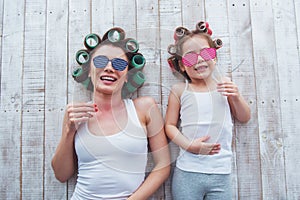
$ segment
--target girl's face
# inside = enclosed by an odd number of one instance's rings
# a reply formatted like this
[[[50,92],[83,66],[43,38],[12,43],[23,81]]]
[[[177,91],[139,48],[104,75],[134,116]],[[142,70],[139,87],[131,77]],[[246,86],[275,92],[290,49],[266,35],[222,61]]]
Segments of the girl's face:
[[[128,61],[126,56],[124,52],[121,48],[109,45],[106,45],[99,47],[92,57],[91,60],[90,74],[92,82],[93,82],[95,91],[107,94],[112,94],[116,92],[121,92],[123,85],[127,78],[128,66]]]
[[[191,81],[200,79],[204,79],[205,80],[211,77],[212,74],[215,67],[216,62],[215,61],[215,56],[213,56],[213,54],[215,55],[215,49],[208,49],[212,47],[210,47],[208,41],[203,37],[198,35],[194,35],[193,37],[185,41],[182,46],[182,58],[183,58],[180,63],[180,67],[182,71],[186,71],[191,80]],[[192,56],[194,61],[190,62],[187,62],[191,59],[184,59]]]

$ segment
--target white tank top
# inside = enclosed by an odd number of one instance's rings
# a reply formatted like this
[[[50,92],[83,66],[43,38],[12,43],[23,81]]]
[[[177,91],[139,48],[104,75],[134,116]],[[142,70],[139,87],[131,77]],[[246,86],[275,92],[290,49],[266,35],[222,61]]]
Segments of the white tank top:
[[[221,95],[218,91],[202,92],[193,92],[188,90],[188,83],[181,96],[181,107],[180,111],[181,131],[187,138],[191,140],[207,135],[211,137],[207,142],[217,143],[221,143],[221,149],[219,153],[214,155],[200,155],[191,153],[183,149],[180,149],[180,153],[177,159],[176,166],[181,169],[187,171],[212,174],[227,174],[231,173],[231,158],[232,154],[231,150],[232,136],[232,126],[233,126],[231,117],[230,108],[226,97]]]
[[[89,132],[88,127],[88,123],[85,123],[80,126],[75,137],[75,147],[78,160],[78,174],[77,183],[71,200],[84,199],[127,199],[141,184],[144,180],[147,161],[148,145],[146,132],[141,125],[132,100],[126,99],[124,102],[126,106],[128,121],[125,129],[118,133],[108,136],[97,136]]]

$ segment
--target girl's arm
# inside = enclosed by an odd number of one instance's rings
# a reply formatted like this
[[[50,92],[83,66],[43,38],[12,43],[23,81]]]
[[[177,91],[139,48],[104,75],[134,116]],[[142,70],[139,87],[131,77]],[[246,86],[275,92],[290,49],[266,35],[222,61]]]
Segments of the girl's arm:
[[[168,178],[170,171],[170,158],[168,146],[167,139],[164,132],[164,126],[163,119],[159,110],[153,98],[146,97],[142,97],[135,100],[135,104],[140,119],[145,126],[146,124],[148,138],[151,151],[155,165],[154,167],[143,183],[127,200],[144,200],[148,199],[151,195],[157,191],[157,190],[164,182]]]
[[[251,113],[250,108],[246,101],[245,101],[243,97],[239,92],[237,85],[235,83],[228,79],[224,79],[226,80],[222,82],[224,83],[218,83],[218,86],[217,86],[219,93],[220,91],[223,95],[228,97],[228,101],[230,105],[231,111],[234,117],[239,121],[243,123],[245,123],[249,121],[251,116]]]
[[[172,141],[173,142],[182,148],[192,153],[198,154],[202,154],[211,155],[218,153],[220,150],[220,144],[206,143],[205,143],[209,138],[209,136],[205,136],[191,141],[182,134],[177,127],[177,123],[179,118],[180,106],[180,97],[184,89],[184,85],[174,85],[170,93],[168,101],[168,105],[166,115],[165,126],[165,130],[167,135]]]
[[[68,179],[72,177],[77,167],[77,158],[75,152],[74,143],[74,139],[77,128],[79,123],[87,121],[91,117],[94,110],[93,104],[87,103],[81,103],[77,104],[70,104],[68,105],[65,113],[64,118],[62,129],[62,134],[61,138],[51,162],[54,172],[55,176],[60,182],[64,182],[68,180]]]

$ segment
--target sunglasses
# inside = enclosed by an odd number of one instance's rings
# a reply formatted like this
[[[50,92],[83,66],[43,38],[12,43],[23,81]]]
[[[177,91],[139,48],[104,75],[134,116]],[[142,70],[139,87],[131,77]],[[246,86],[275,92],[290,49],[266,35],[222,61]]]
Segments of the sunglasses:
[[[182,62],[185,66],[190,67],[194,66],[198,61],[198,56],[200,56],[205,60],[203,61],[208,61],[214,59],[216,56],[216,49],[214,48],[205,48],[201,50],[199,54],[194,52],[189,53],[185,54],[182,58]]]
[[[119,58],[112,58],[114,59],[109,60],[106,56],[100,55],[93,59],[93,62],[96,68],[105,68],[107,65],[109,61],[111,62],[112,66],[115,70],[121,71],[125,70],[128,65],[128,62],[126,60]]]

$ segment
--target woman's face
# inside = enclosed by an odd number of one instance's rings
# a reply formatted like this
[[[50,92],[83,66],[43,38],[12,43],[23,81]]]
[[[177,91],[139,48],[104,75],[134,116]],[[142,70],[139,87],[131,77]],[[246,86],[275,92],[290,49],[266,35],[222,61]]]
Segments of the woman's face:
[[[183,61],[181,59],[180,66],[182,71],[186,71],[186,72],[192,81],[196,79],[205,79],[210,78],[215,67],[215,59],[213,59],[207,60],[207,58],[203,58],[200,54],[199,56],[201,50],[208,48],[210,48],[208,41],[205,38],[198,35],[194,35],[194,36],[183,43],[182,48],[182,57],[189,54],[190,53],[196,55],[197,53],[197,60],[194,65],[190,66],[185,65]]]
[[[110,45],[105,45],[100,47],[93,55],[91,59],[90,75],[93,83],[95,91],[107,94],[112,94],[116,92],[121,92],[123,85],[127,78],[128,65],[121,72],[119,66],[125,66],[128,61],[126,56],[124,52],[121,48]],[[113,58],[116,61],[112,61]]]

